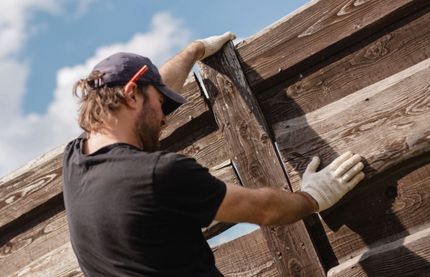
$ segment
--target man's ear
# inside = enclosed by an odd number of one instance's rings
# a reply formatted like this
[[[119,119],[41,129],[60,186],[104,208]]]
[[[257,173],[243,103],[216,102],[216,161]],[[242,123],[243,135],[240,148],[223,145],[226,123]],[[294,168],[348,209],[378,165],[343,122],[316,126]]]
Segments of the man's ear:
[[[124,87],[124,91],[123,91],[126,101],[127,106],[128,106],[131,108],[135,107],[135,105],[137,102],[137,97],[136,99],[137,93],[137,87],[135,83],[131,83]]]

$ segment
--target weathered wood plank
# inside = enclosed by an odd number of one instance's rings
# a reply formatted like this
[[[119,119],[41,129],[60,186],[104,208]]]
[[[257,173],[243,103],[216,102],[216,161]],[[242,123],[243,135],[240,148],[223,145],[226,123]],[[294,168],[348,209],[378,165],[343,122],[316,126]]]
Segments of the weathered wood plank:
[[[368,178],[393,166],[430,150],[430,130],[427,125],[430,117],[430,58],[420,63],[386,79],[303,116],[275,124],[274,131],[288,171],[294,191],[300,188],[300,177],[310,159],[314,155],[321,155],[324,167],[342,152],[349,150],[361,154],[367,162],[366,172]]]
[[[215,258],[217,267],[226,277],[231,276],[240,276],[244,277],[249,276],[263,276],[268,277],[270,276],[277,277],[282,275],[277,270],[269,249],[264,237],[263,233],[260,229],[251,233],[219,246],[212,248]]]
[[[23,215],[62,192],[61,184],[62,174],[61,176],[64,144],[43,155],[7,176],[0,179],[0,227],[2,227]]]
[[[38,258],[29,264],[25,266],[18,271],[10,275],[10,277],[26,276],[33,277],[38,276],[42,277],[49,276],[64,276],[73,277],[84,276],[79,267],[78,263],[74,254],[70,243],[67,243],[50,252]]]
[[[340,276],[344,277],[351,276],[430,276],[430,228],[427,228],[393,242],[373,248],[360,255],[333,268],[328,272],[328,276]]]
[[[334,0],[330,1],[321,0],[312,2],[305,7],[292,14],[287,16],[266,29],[238,45],[238,53],[250,85],[254,92],[260,91],[296,73],[311,67],[316,63],[381,29],[411,12],[415,11],[428,4],[428,0]]]
[[[390,169],[388,174],[382,174],[358,186],[341,204],[342,208],[334,209],[327,213],[321,214],[323,221],[307,221],[313,239],[318,242],[317,247],[320,253],[324,253],[323,258],[326,268],[330,268],[349,259],[360,255],[372,246],[386,244],[401,238],[419,227],[430,223],[430,157],[427,153],[418,157],[404,162]]]
[[[225,144],[225,140],[223,134],[219,129],[215,131],[210,133],[204,137],[200,139],[195,140],[191,145],[177,151],[178,153],[186,155],[194,158],[202,165],[209,168],[216,166],[229,158],[228,151]]]
[[[0,262],[3,275],[10,275],[18,269],[23,268],[30,263],[32,264],[28,270],[32,272],[42,266],[45,271],[50,263],[46,264],[41,260],[33,262],[40,257],[46,255],[47,259],[54,261],[59,259],[65,261],[73,261],[74,259],[70,257],[73,253],[69,251],[55,250],[61,247],[69,241],[69,234],[66,216],[64,210],[61,200],[61,204],[49,211],[53,214],[45,220],[41,221],[34,219],[35,223],[25,230],[18,230],[22,232],[15,234],[2,234],[0,246]],[[228,160],[210,169],[212,174],[229,185],[239,185],[240,183],[235,173],[231,162]],[[234,225],[215,222],[212,225],[204,230],[204,236],[208,239],[229,228]],[[63,255],[63,257],[49,257],[48,253],[52,253],[52,255]],[[73,265],[63,265],[67,268],[73,268]]]
[[[384,79],[430,57],[430,27],[430,5],[419,12],[393,24],[388,28],[339,53],[310,69],[302,72],[293,78],[263,92],[258,95],[258,100],[269,124],[272,124],[303,115],[318,109],[345,96]]]
[[[213,106],[213,110],[217,123],[224,134],[225,139],[243,185],[249,187],[259,187],[266,186],[281,187],[287,185],[287,180],[276,153],[275,149],[268,136],[264,120],[254,97],[247,84],[232,43],[230,42],[221,51],[205,60],[205,64],[200,65],[203,80],[211,102]],[[270,245],[271,253],[279,272],[294,274],[300,274],[312,276],[323,276],[324,272],[302,221],[295,224],[270,229],[264,228],[265,237]],[[297,242],[303,243],[304,247],[300,247]]]
[[[187,125],[188,124],[192,123],[193,119],[198,117],[205,113],[209,112],[209,108],[205,101],[204,96],[200,89],[195,77],[194,73],[190,73],[187,78],[183,87],[180,92],[181,95],[186,98],[187,102],[180,106],[177,110],[167,117],[167,123],[163,129],[160,138],[160,140],[166,139],[168,137],[176,130]]]
[[[2,270],[2,274],[6,276],[31,263],[31,262],[63,245],[69,241],[69,236],[67,222],[65,212],[62,211],[42,222],[30,229],[19,234],[0,246],[0,262]],[[63,207],[59,209],[65,209]]]

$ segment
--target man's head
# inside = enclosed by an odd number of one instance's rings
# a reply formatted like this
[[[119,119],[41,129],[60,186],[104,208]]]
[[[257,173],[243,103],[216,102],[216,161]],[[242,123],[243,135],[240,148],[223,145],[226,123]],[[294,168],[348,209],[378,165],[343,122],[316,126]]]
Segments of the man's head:
[[[79,97],[81,103],[79,119],[79,126],[88,133],[100,133],[109,128],[121,129],[125,125],[133,126],[135,133],[141,140],[146,150],[154,150],[154,137],[156,137],[157,145],[161,126],[165,121],[164,116],[172,112],[185,102],[184,98],[167,87],[162,81],[158,70],[147,57],[129,53],[117,53],[105,59],[96,65],[88,77],[77,82],[73,90],[73,94]],[[136,81],[136,86],[128,87],[126,92],[124,87],[145,64],[148,68],[147,72]],[[76,93],[79,87],[81,94]]]

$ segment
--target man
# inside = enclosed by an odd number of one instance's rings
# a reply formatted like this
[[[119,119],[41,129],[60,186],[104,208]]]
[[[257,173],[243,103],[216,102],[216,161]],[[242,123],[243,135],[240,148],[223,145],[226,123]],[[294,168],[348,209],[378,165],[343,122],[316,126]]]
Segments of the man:
[[[69,225],[71,242],[82,271],[88,276],[221,276],[215,265],[213,255],[201,232],[201,228],[209,225],[212,220],[227,222],[249,222],[261,225],[288,224],[315,212],[324,210],[332,205],[364,178],[361,156],[346,152],[318,173],[319,158],[314,157],[303,176],[302,191],[293,193],[270,188],[249,189],[238,186],[228,186],[211,175],[193,159],[177,154],[157,150],[161,126],[166,123],[165,117],[186,101],[174,91],[180,90],[188,74],[195,62],[214,53],[235,36],[231,33],[193,42],[158,70],[148,58],[128,53],[117,53],[98,63],[88,77],[79,81],[73,93],[81,99],[79,122],[85,133],[68,144],[65,151],[63,172],[64,180],[64,198]]]

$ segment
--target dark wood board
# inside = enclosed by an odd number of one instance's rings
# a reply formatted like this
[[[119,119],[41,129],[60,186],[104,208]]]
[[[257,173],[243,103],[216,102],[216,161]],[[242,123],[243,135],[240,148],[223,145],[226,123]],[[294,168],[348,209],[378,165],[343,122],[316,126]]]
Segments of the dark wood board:
[[[430,276],[430,228],[427,228],[393,242],[369,249],[361,255],[342,264],[330,270],[328,276],[332,277],[337,276],[342,277],[357,276],[355,277],[364,276],[419,276]]]
[[[426,0],[382,0],[362,1],[336,0],[328,1],[320,0],[310,2],[307,6],[289,15],[238,45],[238,54],[251,88],[257,93],[297,73],[306,69],[366,37],[411,13],[415,12],[430,3]]]
[[[303,116],[275,124],[273,128],[294,190],[298,190],[300,186],[300,177],[313,154],[322,157],[322,166],[326,166],[339,155],[348,150],[362,155],[366,163],[365,171],[368,178],[406,160],[430,151],[430,131],[428,123],[430,116],[430,58],[422,62],[392,76],[314,111]]]
[[[0,234],[3,227],[34,209],[62,192],[62,163],[64,146],[60,146],[32,161],[23,167],[4,177],[0,181]],[[43,210],[49,209],[51,207],[47,207]]]
[[[194,74],[190,73],[186,80],[184,85],[180,92],[183,97],[186,98],[187,102],[180,106],[177,110],[167,117],[167,123],[163,129],[161,135],[160,140],[166,139],[168,137],[174,132],[181,127],[189,125],[194,119],[199,117],[203,114],[209,112],[208,104],[207,106],[204,95],[201,91]]]
[[[340,52],[319,64],[303,72],[299,72],[291,79],[286,80],[280,84],[262,92],[257,97],[269,125],[300,116],[318,109],[345,96],[386,78],[430,57],[430,27],[430,6],[417,13],[405,18],[345,50]]]
[[[306,222],[313,239],[318,242],[316,246],[320,253],[325,253],[322,258],[326,267],[330,268],[362,254],[375,245],[383,245],[397,240],[414,232],[422,226],[430,224],[430,155],[423,154],[419,157],[404,162],[390,169],[387,173],[383,173],[361,184],[351,193],[342,200],[338,206],[326,212],[320,214],[320,220],[311,217]]]
[[[200,66],[202,78],[210,99],[217,124],[224,135],[226,143],[243,185],[247,187],[257,187],[270,186],[289,189],[286,177],[274,147],[269,137],[264,120],[254,97],[247,84],[232,43],[230,42],[219,52],[206,60]],[[308,234],[302,221],[298,223],[274,228],[264,228],[263,231],[276,266],[279,272],[312,276],[323,276],[324,272]]]

